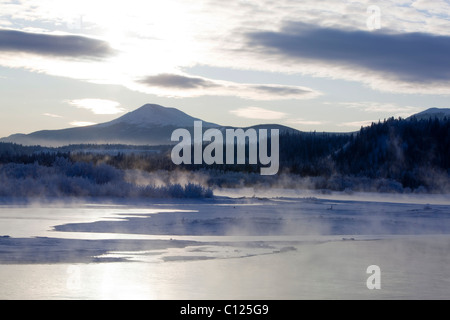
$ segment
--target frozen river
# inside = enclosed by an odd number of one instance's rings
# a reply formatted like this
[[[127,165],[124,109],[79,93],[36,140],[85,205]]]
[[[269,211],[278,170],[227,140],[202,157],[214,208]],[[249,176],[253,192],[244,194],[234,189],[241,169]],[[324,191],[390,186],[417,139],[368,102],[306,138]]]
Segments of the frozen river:
[[[0,205],[0,299],[448,299],[450,295],[450,207],[447,197],[413,196],[406,198],[359,195],[331,195],[299,197],[287,193],[289,197],[259,198],[230,198],[220,197],[204,200],[154,200],[132,204],[79,203],[75,204]],[[376,265],[380,272],[368,273],[368,267]],[[381,289],[368,289],[375,282]]]

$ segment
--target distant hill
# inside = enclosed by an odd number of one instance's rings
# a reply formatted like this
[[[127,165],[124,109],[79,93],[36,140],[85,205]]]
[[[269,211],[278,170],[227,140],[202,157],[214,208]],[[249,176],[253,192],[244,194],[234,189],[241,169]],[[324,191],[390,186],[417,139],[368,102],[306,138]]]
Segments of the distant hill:
[[[424,120],[433,119],[438,118],[436,119],[442,120],[445,118],[450,119],[450,108],[431,108],[422,112],[415,114],[408,118],[409,119],[416,118],[414,119],[420,120]]]

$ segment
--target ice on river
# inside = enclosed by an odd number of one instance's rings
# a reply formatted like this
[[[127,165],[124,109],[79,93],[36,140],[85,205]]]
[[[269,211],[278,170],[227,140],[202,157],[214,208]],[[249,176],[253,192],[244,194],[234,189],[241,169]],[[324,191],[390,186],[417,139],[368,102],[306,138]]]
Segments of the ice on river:
[[[290,193],[288,197],[218,197],[202,200],[154,200],[138,203],[80,203],[74,204],[6,205],[0,206],[0,299],[137,299],[379,299],[447,299],[450,294],[450,205],[445,198],[422,197],[398,198],[369,197],[362,195],[345,196],[332,194],[294,197]],[[366,269],[373,264],[379,267],[378,281],[381,289],[370,290],[367,285],[371,275]]]

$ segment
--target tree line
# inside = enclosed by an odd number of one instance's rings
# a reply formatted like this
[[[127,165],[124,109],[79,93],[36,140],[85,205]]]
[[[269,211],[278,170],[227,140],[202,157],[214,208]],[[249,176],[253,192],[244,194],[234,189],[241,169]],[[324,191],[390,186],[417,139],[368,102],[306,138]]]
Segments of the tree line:
[[[423,187],[431,191],[442,191],[450,185],[450,119],[431,119],[426,120],[390,118],[363,128],[357,132],[349,134],[286,132],[280,134],[280,174],[288,174],[303,177],[322,177],[336,180],[336,176],[366,179],[387,179],[397,182],[404,188],[415,189]],[[171,146],[151,147],[147,146],[89,145],[68,146],[59,148],[47,148],[36,146],[24,146],[8,143],[0,143],[0,166],[10,163],[25,164],[35,164],[46,167],[53,167],[58,159],[64,159],[71,163],[89,163],[94,166],[107,165],[119,170],[140,170],[146,172],[183,170],[190,171],[214,172],[214,176],[227,173],[241,174],[242,177],[259,172],[259,166],[250,164],[214,165],[175,165],[170,158]]]

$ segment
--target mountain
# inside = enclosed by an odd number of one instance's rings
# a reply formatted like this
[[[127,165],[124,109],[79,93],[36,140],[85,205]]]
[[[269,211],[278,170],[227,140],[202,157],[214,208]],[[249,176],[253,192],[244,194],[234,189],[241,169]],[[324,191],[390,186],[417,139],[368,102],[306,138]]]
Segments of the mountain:
[[[424,120],[433,119],[438,118],[436,119],[442,120],[445,118],[450,119],[450,108],[431,108],[422,112],[415,114],[407,119],[415,118],[418,120]]]
[[[14,134],[8,137],[0,139],[0,142],[10,142],[25,145],[39,145],[43,146],[56,147],[74,144],[119,144],[142,145],[158,145],[171,144],[171,135],[174,130],[180,128],[185,128],[192,131],[195,121],[202,121],[201,119],[195,118],[175,108],[169,108],[154,104],[146,104],[138,109],[128,113],[114,120],[108,122],[90,126],[64,129],[60,130],[44,130],[35,132],[28,134]],[[217,124],[203,121],[203,128],[221,128],[222,130],[230,127],[223,127]],[[295,131],[297,130],[278,125],[270,126],[281,131]],[[255,126],[256,129],[267,125]]]
[[[95,125],[57,130],[44,130],[35,132],[28,134],[14,134],[8,137],[0,139],[0,142],[11,142],[24,145],[33,145],[50,146],[54,147],[72,144],[123,144],[146,145],[158,145],[171,143],[170,139],[172,131],[178,128],[186,128],[193,127],[195,121],[201,120],[189,115],[175,108],[168,108],[154,104],[146,104],[138,109],[128,113],[112,121]],[[203,127],[208,128],[219,127],[219,125],[207,122],[203,122]]]
[[[168,126],[180,128],[183,127],[189,127],[193,126],[194,121],[202,121],[199,119],[191,116],[175,108],[169,108],[154,104],[147,104],[134,111],[130,112],[119,118],[99,125],[99,127],[106,127],[119,124],[126,124],[142,128],[157,127],[163,127]],[[216,124],[207,122],[203,122],[203,127],[220,127]]]

